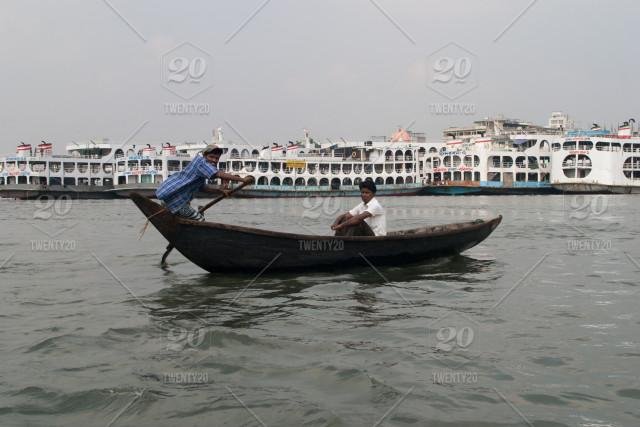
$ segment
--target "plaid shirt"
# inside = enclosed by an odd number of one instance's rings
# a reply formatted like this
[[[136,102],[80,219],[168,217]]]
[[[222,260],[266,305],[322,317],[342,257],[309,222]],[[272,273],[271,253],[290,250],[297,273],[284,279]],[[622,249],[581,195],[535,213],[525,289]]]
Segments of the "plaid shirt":
[[[204,157],[198,154],[194,158],[187,167],[178,173],[171,176],[159,186],[156,192],[156,197],[165,203],[166,207],[174,214],[193,199],[194,194],[202,188],[208,178],[212,178],[218,171],[217,167],[207,162]]]

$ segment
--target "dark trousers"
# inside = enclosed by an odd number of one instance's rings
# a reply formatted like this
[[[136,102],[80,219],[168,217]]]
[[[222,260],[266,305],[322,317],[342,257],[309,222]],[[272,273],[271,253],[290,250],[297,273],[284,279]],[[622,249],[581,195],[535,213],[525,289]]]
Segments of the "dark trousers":
[[[359,224],[351,226],[335,231],[335,236],[375,236],[375,234],[369,225],[364,221]],[[339,225],[346,220],[343,218],[339,221]]]

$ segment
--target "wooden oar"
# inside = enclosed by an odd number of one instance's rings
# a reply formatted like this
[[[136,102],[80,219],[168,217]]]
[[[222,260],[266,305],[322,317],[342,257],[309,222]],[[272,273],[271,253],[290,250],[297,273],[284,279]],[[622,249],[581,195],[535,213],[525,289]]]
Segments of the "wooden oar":
[[[228,196],[224,194],[214,199],[210,202],[203,206],[198,209],[198,213],[203,213],[212,206],[224,199],[224,198],[229,197],[236,192],[242,190],[246,186],[253,184],[253,180],[249,182],[244,182],[240,185],[229,192]],[[166,248],[166,250],[162,257],[161,261],[161,265],[164,266],[166,265],[166,260],[168,256],[173,249],[174,245],[170,243]]]

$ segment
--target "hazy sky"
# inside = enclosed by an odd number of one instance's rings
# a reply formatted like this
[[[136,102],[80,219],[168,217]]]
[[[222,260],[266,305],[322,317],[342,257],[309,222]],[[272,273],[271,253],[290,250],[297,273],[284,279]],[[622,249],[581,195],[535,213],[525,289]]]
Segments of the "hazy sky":
[[[19,140],[37,144],[41,139],[56,143],[59,153],[68,142],[107,137],[120,142],[139,129],[132,142],[175,142],[209,140],[212,129],[222,126],[228,139],[240,140],[232,128],[256,146],[299,137],[306,126],[318,140],[389,135],[397,125],[413,124],[412,128],[436,139],[444,127],[469,123],[478,118],[499,114],[545,124],[551,111],[565,110],[581,125],[616,122],[637,116],[640,123],[639,76],[640,4],[637,0],[487,0],[483,1],[371,0],[266,0],[172,2],[108,0],[3,0],[0,9],[0,154],[11,153]],[[434,115],[434,105],[458,103],[475,108],[475,114]],[[194,104],[206,114],[167,114],[180,103]]]

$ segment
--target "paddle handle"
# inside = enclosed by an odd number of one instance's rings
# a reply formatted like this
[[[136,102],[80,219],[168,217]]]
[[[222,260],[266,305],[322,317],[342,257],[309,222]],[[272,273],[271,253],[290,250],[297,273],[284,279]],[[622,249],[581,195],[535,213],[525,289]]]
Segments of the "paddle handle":
[[[224,195],[219,196],[199,209],[198,212],[202,213],[209,208],[222,200],[228,196]],[[168,256],[174,247],[170,242],[166,249],[166,250],[162,257],[161,262],[162,267],[167,265],[166,261]],[[244,182],[240,185],[229,192],[229,196],[236,192],[242,190],[246,186],[253,184],[253,180],[249,182]]]
[[[222,200],[228,196],[224,195],[219,196],[205,205],[201,207],[197,212],[202,213],[214,205]],[[229,196],[242,189],[246,186],[250,185],[254,182],[243,182],[242,184],[235,188],[231,190]]]

